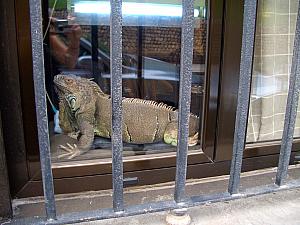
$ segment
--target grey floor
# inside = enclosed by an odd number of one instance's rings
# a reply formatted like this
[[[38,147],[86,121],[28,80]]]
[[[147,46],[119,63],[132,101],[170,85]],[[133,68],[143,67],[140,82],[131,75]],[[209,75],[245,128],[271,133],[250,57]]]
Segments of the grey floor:
[[[188,209],[192,220],[191,224],[198,225],[278,225],[300,225],[300,189],[293,189],[295,190],[290,190],[243,199],[226,202],[208,204],[201,206]],[[165,220],[167,212],[160,212],[123,218],[113,219],[83,223],[80,224],[85,225],[104,225],[108,224],[113,225],[121,225],[125,224],[136,225],[155,225],[166,224]]]
[[[192,219],[192,224],[207,225],[205,224],[256,225],[266,225],[270,224],[279,225],[293,225],[300,224],[300,188],[280,192],[243,199],[224,202],[207,204],[189,209],[189,213]],[[111,190],[104,190],[102,191],[57,195],[56,202],[57,211],[59,215],[68,213],[97,210],[103,208],[112,208],[112,194]],[[125,188],[124,193],[124,200],[126,205],[134,205],[173,199],[174,187],[174,181],[162,184]],[[187,180],[186,189],[187,196],[200,196],[219,193],[227,190],[228,180],[228,175],[218,177]],[[129,224],[136,225],[141,224],[143,225],[166,224],[165,219],[168,212],[162,212],[129,217],[82,223],[84,225],[106,224],[113,225]],[[16,219],[31,217],[45,216],[43,196],[24,199],[15,199],[13,202],[14,215]],[[274,179],[276,172],[276,168],[271,168],[243,173],[241,177],[241,191],[255,187],[263,186],[274,183]],[[300,175],[300,164],[294,166],[290,166],[287,181],[299,179]]]

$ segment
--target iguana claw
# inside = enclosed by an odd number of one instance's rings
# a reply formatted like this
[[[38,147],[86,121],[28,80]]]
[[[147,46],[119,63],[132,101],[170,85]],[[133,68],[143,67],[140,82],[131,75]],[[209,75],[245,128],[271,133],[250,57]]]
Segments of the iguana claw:
[[[174,131],[169,133],[164,134],[164,139],[165,143],[170,144],[174,146],[177,146],[178,142],[177,144],[177,131]],[[188,146],[193,146],[197,145],[198,141],[198,134],[199,136],[198,132],[194,135],[189,137],[188,140]]]
[[[191,146],[189,147],[197,145],[198,141],[198,137],[199,133],[198,132],[193,136],[189,137],[188,142],[188,146]]]
[[[58,156],[58,159],[68,156],[70,156],[66,159],[71,159],[77,156],[81,155],[81,152],[76,144],[75,144],[72,146],[71,144],[67,143],[67,146],[60,145],[59,148],[65,151],[67,151],[67,153],[62,154]]]

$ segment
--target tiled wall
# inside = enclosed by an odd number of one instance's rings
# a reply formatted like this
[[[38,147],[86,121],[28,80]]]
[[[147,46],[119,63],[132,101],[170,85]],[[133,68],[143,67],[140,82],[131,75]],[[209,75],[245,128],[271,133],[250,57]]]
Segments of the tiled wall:
[[[298,0],[259,0],[258,18],[257,22],[253,71],[251,100],[249,116],[247,139],[248,142],[273,140],[281,138],[283,129],[285,108],[288,88],[288,83],[293,51],[293,44],[298,5]],[[299,136],[300,132],[300,124],[298,121],[296,125],[295,135]]]

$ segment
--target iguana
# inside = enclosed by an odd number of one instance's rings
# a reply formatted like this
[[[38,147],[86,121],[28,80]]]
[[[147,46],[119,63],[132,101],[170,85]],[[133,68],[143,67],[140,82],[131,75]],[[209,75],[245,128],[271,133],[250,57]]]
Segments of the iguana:
[[[71,75],[63,75],[61,74],[54,77],[55,87],[59,97],[59,116],[60,126],[64,133],[75,135],[78,139],[78,144],[63,146],[59,147],[68,152],[59,156],[59,158],[67,156],[71,159],[86,152],[91,148],[93,141],[95,135],[107,138],[111,138],[111,100],[110,95],[105,94],[96,83],[91,80],[77,76]],[[178,114],[178,110],[163,103],[158,103],[154,101],[134,98],[126,98],[124,96],[122,100],[123,112],[122,136],[124,142],[137,144],[152,143],[163,141],[168,144],[177,146]],[[189,134],[189,146],[196,145],[198,140],[199,118],[190,113]]]

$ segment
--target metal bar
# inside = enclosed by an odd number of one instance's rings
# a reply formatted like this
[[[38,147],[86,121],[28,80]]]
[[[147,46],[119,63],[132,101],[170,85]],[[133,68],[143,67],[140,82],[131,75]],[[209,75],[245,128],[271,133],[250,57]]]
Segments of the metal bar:
[[[299,1],[295,36],[293,56],[291,70],[287,103],[285,117],[284,129],[282,137],[281,147],[279,160],[275,183],[279,186],[283,184],[285,179],[287,175],[288,168],[292,147],[293,137],[298,105],[300,84],[300,57],[299,53],[300,43],[300,3]]]
[[[107,209],[91,211],[82,212],[70,213],[59,215],[57,221],[52,221],[46,224],[72,224],[80,222],[98,220],[123,217],[137,215],[145,213],[150,213],[167,210],[179,208],[181,207],[173,201],[159,201],[161,202],[156,202],[144,204],[129,206],[124,209],[124,213],[121,214],[113,211],[112,209]],[[188,207],[192,207],[202,205],[209,203],[223,202],[238,199],[261,195],[300,187],[300,178],[287,183],[285,186],[280,187],[274,184],[248,189],[242,192],[238,195],[231,195],[227,192],[215,194],[204,196],[193,196],[185,201]],[[33,224],[37,225],[46,223],[39,217],[35,218],[29,218],[15,219],[9,222],[10,224],[23,225]]]
[[[32,54],[33,66],[33,75],[34,81],[35,99],[37,120],[38,130],[38,135],[41,167],[43,184],[45,203],[46,214],[48,220],[56,219],[56,212],[52,172],[51,165],[50,145],[49,142],[48,127],[47,106],[46,101],[45,80],[45,76],[43,54],[43,48],[42,25],[41,4],[41,0],[30,0],[30,11],[31,33]]]
[[[254,45],[255,33],[256,17],[257,9],[257,0],[245,0],[244,8],[243,30],[241,56],[240,71],[239,85],[238,98],[236,118],[235,125],[234,142],[233,147],[233,155],[231,163],[230,178],[228,188],[228,192],[231,194],[236,194],[239,188],[243,154],[245,143],[246,136],[247,120],[249,108],[250,90],[252,70],[253,58]]]
[[[180,78],[179,107],[178,142],[177,150],[176,169],[176,176],[174,198],[177,203],[184,202],[185,196],[185,188],[187,165],[188,138],[189,134],[189,115],[190,111],[191,89],[192,71],[193,51],[194,29],[194,0],[182,0],[183,10],[182,25],[181,48],[181,55]]]
[[[142,98],[142,100],[145,96],[144,86],[143,73],[143,36],[144,30],[142,26],[138,26],[138,30],[137,35],[138,33],[137,48],[137,78],[138,90],[137,95],[138,93],[138,98]]]
[[[122,140],[122,0],[110,0],[111,7],[110,26],[110,42],[111,84],[111,90],[112,112],[111,111],[112,119],[112,156],[113,198],[113,204],[114,210],[118,212],[123,211],[123,170],[122,153],[123,149]]]
[[[98,80],[99,76],[98,78],[99,73],[98,66],[98,46],[98,25],[91,25],[91,34],[92,52],[92,74],[94,79],[97,80]],[[94,15],[92,16],[92,20],[96,20],[98,16]]]

